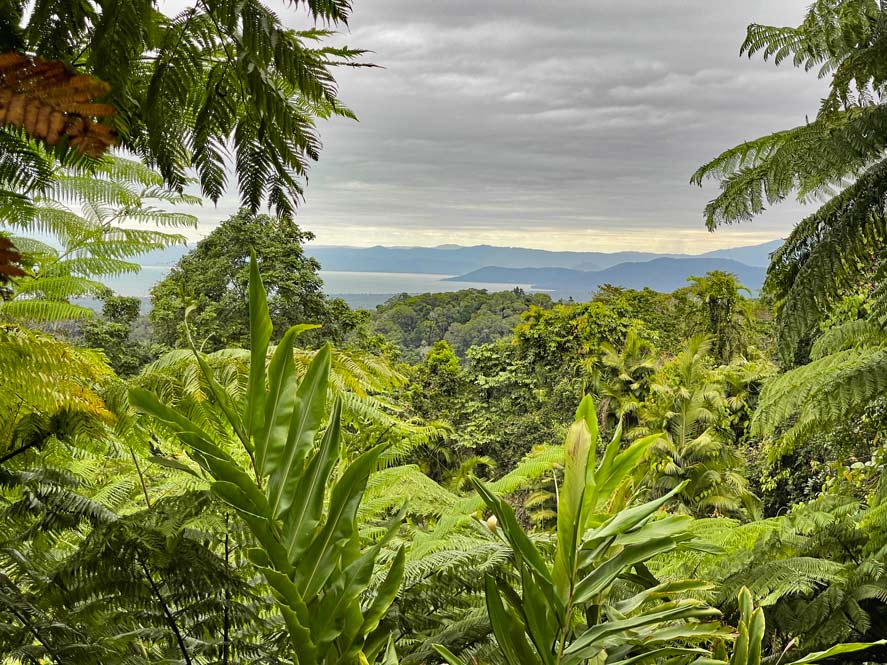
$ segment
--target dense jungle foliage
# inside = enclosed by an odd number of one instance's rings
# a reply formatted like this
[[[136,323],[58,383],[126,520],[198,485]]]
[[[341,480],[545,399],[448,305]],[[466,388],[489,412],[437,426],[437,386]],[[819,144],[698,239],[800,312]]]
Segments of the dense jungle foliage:
[[[292,213],[300,198],[307,162],[318,156],[314,119],[351,113],[336,98],[333,68],[361,61],[360,51],[324,45],[328,26],[348,22],[346,0],[300,0],[320,28],[292,32],[259,0],[199,2],[170,18],[153,1],[12,2],[0,6],[3,113],[0,141],[0,663],[203,663],[585,665],[759,665],[763,663],[887,663],[887,357],[884,328],[885,140],[883,93],[887,8],[873,0],[816,0],[798,28],[750,27],[744,51],[822,71],[833,86],[813,122],[733,148],[700,169],[692,179],[717,178],[723,190],[705,211],[710,226],[747,219],[794,192],[828,198],[775,253],[763,295],[755,300],[727,273],[700,275],[672,294],[604,287],[588,302],[554,303],[544,295],[472,292],[397,297],[368,314],[326,297]],[[184,241],[177,230],[196,223],[185,188],[192,173],[202,195],[215,202],[226,189],[228,144],[243,208],[188,254],[154,290],[150,322],[139,316],[139,302],[110,294],[102,279],[137,269],[140,254]],[[92,133],[112,137],[133,159],[98,153]],[[35,75],[56,60],[66,64],[58,80]],[[85,297],[103,300],[100,315],[82,305]],[[100,86],[102,101],[82,98]]]

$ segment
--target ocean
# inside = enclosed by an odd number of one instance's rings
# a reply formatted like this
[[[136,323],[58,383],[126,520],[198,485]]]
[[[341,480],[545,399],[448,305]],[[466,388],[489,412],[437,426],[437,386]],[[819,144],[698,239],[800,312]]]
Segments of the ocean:
[[[341,297],[354,307],[372,308],[394,295],[402,293],[415,294],[434,292],[448,292],[466,289],[485,289],[492,292],[511,290],[518,287],[528,291],[532,290],[529,284],[454,282],[445,281],[450,275],[414,273],[360,272],[328,271],[321,270],[320,275],[324,282],[324,291],[330,296]],[[106,280],[107,285],[120,295],[147,298],[153,285],[165,276],[171,267],[146,265],[139,273]]]

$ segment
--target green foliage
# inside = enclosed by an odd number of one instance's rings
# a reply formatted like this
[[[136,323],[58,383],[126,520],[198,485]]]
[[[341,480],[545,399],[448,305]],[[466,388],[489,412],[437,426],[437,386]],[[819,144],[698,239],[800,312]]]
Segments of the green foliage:
[[[680,511],[699,516],[714,514],[755,516],[758,511],[758,499],[749,491],[747,480],[743,473],[744,461],[740,451],[733,445],[733,433],[727,426],[730,418],[721,381],[708,367],[706,357],[710,349],[710,340],[696,336],[688,342],[688,348],[660,371],[654,382],[651,399],[642,408],[640,433],[662,431],[650,450],[647,473],[652,492],[657,496],[676,492],[675,502]]]
[[[385,446],[377,446],[357,458],[330,481],[341,446],[341,403],[335,404],[320,442],[314,443],[324,419],[330,363],[329,346],[318,351],[301,380],[297,381],[293,356],[293,339],[304,329],[297,326],[289,329],[276,349],[266,370],[265,360],[273,329],[269,309],[255,254],[250,263],[249,301],[251,350],[248,387],[242,399],[236,400],[217,383],[212,369],[194,348],[216,415],[208,422],[190,420],[187,411],[172,408],[144,389],[132,388],[129,401],[179,438],[189,456],[212,481],[212,492],[235,511],[248,527],[258,546],[246,552],[249,559],[262,573],[273,592],[290,637],[290,650],[299,663],[354,663],[388,658],[384,653],[390,642],[389,630],[381,623],[397,592],[403,571],[403,555],[396,557],[385,581],[377,588],[371,603],[364,604],[361,597],[369,586],[380,548],[395,533],[401,517],[394,517],[382,540],[368,548],[363,547],[356,523],[357,513],[369,476]],[[327,484],[333,485],[327,497]]]
[[[511,336],[512,330],[520,321],[521,315],[531,306],[551,308],[551,298],[544,294],[526,294],[520,290],[489,293],[483,290],[468,289],[461,291],[410,296],[405,294],[395,296],[379,307],[371,314],[371,329],[379,333],[399,347],[408,361],[418,361],[438,341],[447,341],[458,356],[463,357],[470,347],[494,342]]]
[[[739,283],[734,275],[720,271],[713,271],[702,277],[690,277],[690,292],[701,304],[703,333],[711,338],[712,342],[711,354],[718,363],[728,363],[736,354],[745,352],[748,339],[746,333],[750,317],[750,311],[747,300],[741,296],[741,291],[749,291]]]
[[[703,551],[682,553],[657,570],[658,574],[680,575],[692,570],[718,584],[716,598],[727,613],[735,611],[734,599],[740,588],[747,587],[766,615],[766,642],[775,653],[790,648],[803,655],[826,648],[842,640],[877,640],[883,636],[887,612],[886,578],[884,572],[884,506],[881,497],[876,497],[868,507],[847,497],[831,496],[796,506],[785,516],[741,526],[730,520],[701,520],[693,530],[704,543],[720,545],[725,551],[720,554],[708,554]],[[861,660],[882,662],[886,650],[881,646]]]
[[[824,333],[813,345],[811,362],[774,378],[765,385],[753,422],[754,433],[774,438],[769,454],[772,462],[790,453],[801,443],[818,432],[841,423],[851,414],[858,414],[884,394],[887,387],[884,382],[886,356],[884,349],[885,338],[880,324],[865,320],[854,320],[836,326]]]
[[[107,295],[104,299],[101,319],[88,319],[81,325],[79,333],[80,340],[84,346],[95,349],[100,349],[117,375],[124,378],[135,375],[144,366],[158,357],[163,348],[134,338],[133,327],[140,315],[141,302],[138,298]]]
[[[137,162],[108,157],[100,161],[89,177],[58,169],[53,175],[53,181],[44,192],[24,201],[26,209],[22,216],[6,217],[6,224],[13,229],[43,236],[48,242],[29,237],[11,237],[12,241],[23,256],[22,262],[27,274],[14,280],[11,297],[0,303],[0,317],[21,321],[42,322],[84,318],[91,315],[91,310],[70,300],[82,297],[100,295],[107,289],[100,283],[103,278],[140,271],[140,266],[134,259],[149,251],[184,242],[183,236],[155,229],[160,226],[171,228],[196,225],[196,218],[186,213],[169,211],[159,206],[192,204],[198,200],[162,188],[162,177]],[[135,224],[151,224],[154,229],[131,228]]]
[[[528,362],[548,368],[563,365],[565,360],[573,360],[593,354],[601,342],[613,343],[623,339],[631,324],[624,310],[597,302],[575,305],[560,304],[548,310],[533,306],[524,316],[522,323],[515,329],[515,339]]]
[[[697,330],[700,319],[699,302],[691,295],[689,287],[677,290],[671,293],[661,293],[648,288],[639,291],[604,284],[594,295],[593,300],[602,303],[636,321],[634,326],[638,327],[638,322],[642,322],[646,337],[666,355],[675,354],[681,350],[685,339],[701,331]]]
[[[710,229],[722,223],[748,220],[796,191],[802,201],[825,195],[834,197],[795,227],[784,246],[774,255],[765,287],[776,295],[782,357],[790,360],[803,336],[811,332],[839,299],[878,267],[872,263],[884,241],[885,134],[886,110],[879,97],[887,76],[881,55],[887,43],[885,7],[874,0],[821,0],[812,4],[799,27],[750,26],[742,52],[762,54],[777,64],[790,58],[795,67],[818,68],[822,76],[831,76],[830,90],[813,122],[751,141],[727,151],[695,172],[692,181],[700,184],[706,177],[720,180],[722,193],[706,207],[706,217]]]
[[[740,610],[737,635],[733,650],[728,659],[725,648],[716,650],[714,662],[729,663],[733,665],[761,665],[766,623],[763,609],[754,607],[751,593],[744,587],[739,591],[737,603]],[[864,651],[872,647],[887,644],[884,639],[873,643],[844,643],[816,653],[810,653],[799,659],[790,662],[798,665],[817,662],[846,654]],[[869,657],[868,653],[862,657]]]
[[[320,143],[314,127],[315,119],[333,116],[354,117],[338,100],[331,70],[339,64],[353,64],[360,51],[321,45],[331,31],[315,28],[296,31],[285,27],[273,9],[260,1],[196,3],[181,7],[175,15],[164,14],[165,5],[148,0],[120,0],[111,4],[100,2],[67,3],[60,9],[54,0],[37,0],[24,16],[15,3],[4,8],[4,21],[22,24],[20,48],[49,59],[58,59],[111,85],[107,100],[117,111],[110,121],[123,147],[160,171],[166,184],[179,191],[189,182],[188,172],[196,171],[203,194],[217,203],[227,187],[230,149],[241,202],[254,211],[266,203],[282,214],[293,214],[309,162],[318,158]],[[351,8],[345,0],[299,0],[314,21],[325,25],[346,23]]]
[[[40,446],[47,438],[54,438],[62,433],[90,427],[90,423],[108,421],[112,417],[96,389],[111,379],[113,373],[96,353],[74,347],[48,335],[9,324],[0,325],[0,384],[4,385],[0,393],[0,463],[28,449]]]
[[[594,392],[598,398],[601,418],[607,429],[614,429],[619,422],[628,428],[638,425],[638,410],[649,394],[654,373],[658,368],[658,359],[653,345],[641,336],[637,330],[630,329],[621,348],[617,350],[612,344],[605,342],[600,343],[600,355],[592,361],[590,370]]]
[[[268,604],[262,589],[251,582],[252,568],[236,551],[233,535],[217,532],[218,516],[212,514],[208,493],[184,492],[126,516],[119,516],[94,499],[76,498],[79,488],[47,476],[29,478],[19,475],[22,499],[8,507],[3,516],[7,526],[30,519],[30,526],[44,532],[42,539],[28,540],[27,529],[1,543],[0,556],[7,574],[0,583],[0,613],[11,618],[0,633],[0,648],[6,657],[83,663],[170,662],[224,662],[231,659],[265,659],[269,662],[283,662],[276,644],[265,637],[277,627],[262,607]],[[89,531],[75,551],[68,551],[63,539],[47,536],[61,524]]]
[[[320,267],[316,260],[305,256],[302,246],[314,236],[303,231],[289,218],[275,218],[242,210],[220,224],[174,267],[166,277],[153,287],[151,319],[157,341],[171,347],[185,347],[187,339],[183,322],[186,308],[194,307],[189,322],[201,348],[212,350],[245,345],[249,342],[249,313],[246,300],[249,278],[249,247],[254,249],[269,290],[269,311],[276,330],[283,331],[299,323],[315,323],[324,326],[320,333],[308,332],[305,336],[306,344],[317,343],[320,339],[339,340],[359,321],[343,301],[326,299],[322,291],[322,282],[317,273]]]
[[[493,528],[500,529],[513,551],[515,573],[508,577],[486,576],[485,590],[488,615],[501,653],[510,665],[603,662],[635,662],[667,655],[684,657],[677,662],[689,662],[705,652],[693,644],[727,634],[712,619],[720,613],[697,600],[680,596],[701,584],[690,581],[659,583],[643,565],[654,556],[673,550],[689,539],[686,516],[654,519],[665,498],[619,511],[625,503],[618,490],[630,481],[630,473],[653,439],[641,440],[619,453],[619,438],[613,440],[596,466],[594,451],[597,445],[597,422],[593,403],[587,397],[581,405],[566,440],[564,480],[559,499],[556,544],[551,563],[518,523],[512,508],[482,483],[476,483],[477,489],[496,518]],[[447,650],[439,647],[439,653],[453,665],[463,662]],[[614,587],[625,586],[617,594]]]

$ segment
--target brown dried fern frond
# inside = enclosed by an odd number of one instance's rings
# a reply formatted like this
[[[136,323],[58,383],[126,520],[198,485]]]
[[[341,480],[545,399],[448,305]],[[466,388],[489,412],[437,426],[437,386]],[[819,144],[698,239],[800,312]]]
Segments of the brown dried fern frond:
[[[13,278],[25,276],[25,272],[19,265],[22,259],[22,255],[18,251],[9,238],[0,235],[0,292]]]
[[[84,154],[94,157],[101,156],[115,141],[114,130],[96,120],[114,114],[113,106],[93,101],[108,92],[110,86],[96,78],[75,72],[60,61],[48,61],[16,52],[0,53],[0,124],[11,125],[23,129],[27,134],[54,147],[64,141]]]

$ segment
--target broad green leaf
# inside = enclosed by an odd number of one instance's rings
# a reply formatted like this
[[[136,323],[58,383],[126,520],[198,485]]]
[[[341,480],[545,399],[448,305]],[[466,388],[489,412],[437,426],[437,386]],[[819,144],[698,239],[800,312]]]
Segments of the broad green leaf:
[[[288,575],[292,572],[293,568],[286,556],[285,548],[281,544],[272,523],[267,518],[258,518],[251,514],[240,514],[240,517],[244,520],[262,549],[252,548],[246,551],[251,562],[260,565],[264,564]]]
[[[588,540],[600,540],[625,533],[636,527],[655,513],[674,496],[685,488],[689,481],[684,481],[664,496],[644,504],[623,510],[616,514],[600,527],[589,534]]]
[[[197,478],[203,478],[194,469],[183,463],[176,460],[159,456],[152,456],[148,456],[148,460],[157,465],[187,473]]]
[[[249,435],[244,428],[243,420],[232,402],[231,398],[215,379],[213,371],[209,366],[193,341],[187,319],[192,308],[187,308],[184,323],[186,338],[203,376],[216,402],[221,409],[232,428],[249,454],[253,455],[252,443]]]
[[[765,620],[763,608],[758,607],[752,614],[749,626],[749,638],[748,663],[752,665],[759,665],[761,661],[762,646],[765,630]]]
[[[749,650],[749,627],[747,622],[750,617],[744,616],[738,627],[738,636],[734,642],[732,654],[730,660],[730,665],[751,665],[748,660]]]
[[[620,640],[623,633],[649,625],[677,621],[685,619],[703,619],[719,616],[720,612],[713,608],[701,605],[694,601],[681,601],[666,609],[647,613],[621,620],[611,621],[593,626],[581,634],[565,651],[567,658],[562,661],[564,665],[581,663],[585,659],[592,656],[602,647],[600,643],[607,637],[614,636]]]
[[[433,644],[432,647],[449,665],[468,665],[466,662],[456,656],[444,646],[439,644]]]
[[[368,478],[386,445],[382,444],[361,455],[349,465],[333,489],[325,524],[306,551],[297,569],[298,573],[297,583],[303,596],[309,604],[319,592],[338,564],[341,554],[341,544],[349,540],[356,529],[356,515]]]
[[[296,613],[291,608],[284,604],[279,605],[286,626],[290,636],[292,645],[298,645],[298,652],[293,651],[294,663],[301,665],[318,665],[318,661],[315,649],[310,639],[311,636],[309,630],[300,622]],[[283,600],[278,598],[279,603],[283,603]]]
[[[330,617],[340,616],[347,617],[349,606],[353,611],[355,621],[343,623],[331,639],[342,637],[338,648],[341,652],[345,645],[352,645],[358,636],[364,637],[377,626],[367,627],[366,619],[360,612],[359,598],[369,586],[378,556],[384,546],[402,524],[405,511],[401,511],[389,524],[387,531],[372,547],[368,548],[361,554],[341,573],[331,578],[337,581],[341,580],[338,591],[331,593],[331,585],[329,581],[325,586],[323,599],[318,607],[316,618],[324,628]],[[386,580],[377,592],[376,600],[380,602],[379,613],[379,621],[384,615],[399,589],[403,571],[405,556],[402,547],[395,558],[393,565]],[[393,587],[393,595],[389,598],[380,596],[387,582]],[[359,537],[354,533],[352,540],[355,549],[359,550]],[[318,642],[326,641],[318,637]]]
[[[248,494],[238,486],[232,483],[224,481],[216,481],[211,485],[212,492],[224,502],[233,508],[242,515],[249,515],[258,519],[266,519],[266,516],[261,512],[261,508],[255,505]]]
[[[554,616],[544,594],[538,587],[532,572],[528,565],[524,564],[520,567],[522,580],[521,587],[523,596],[522,601],[516,609],[521,612],[529,635],[541,659],[545,665],[553,665],[554,661],[553,646],[555,642],[556,632],[560,626],[559,618]]]
[[[261,425],[254,433],[257,466],[263,478],[272,471],[269,465],[269,454],[274,461],[283,456],[290,437],[294,430],[294,412],[296,408],[298,384],[293,356],[295,338],[304,331],[320,327],[313,324],[299,324],[289,328],[279,344],[275,347],[268,369],[268,391],[264,399],[264,410],[262,414]]]
[[[616,610],[622,614],[629,614],[640,608],[642,604],[653,599],[673,596],[691,591],[701,592],[713,588],[713,584],[700,580],[691,579],[665,582],[640,592],[624,600],[612,602]]]
[[[624,547],[616,554],[606,561],[596,566],[593,571],[576,584],[573,596],[575,603],[587,603],[592,601],[596,595],[608,588],[624,571],[631,569],[634,565],[648,560],[654,556],[674,549],[676,545],[673,537],[665,537],[628,545]]]
[[[294,645],[298,645],[298,663],[317,663],[317,647],[308,628],[311,618],[309,610],[298,590],[289,577],[273,569],[265,568],[261,570],[278,601],[283,605],[284,617]]]
[[[284,515],[284,533],[289,559],[294,562],[308,548],[321,520],[327,485],[332,470],[339,453],[340,442],[341,400],[337,398],[327,427],[318,449],[311,459],[304,473],[300,475],[300,482],[292,503]]]
[[[511,545],[516,555],[522,558],[542,579],[551,584],[552,580],[551,574],[544,559],[538,550],[528,537],[518,522],[511,507],[505,502],[490,491],[486,485],[476,478],[472,478],[471,482],[491,511],[495,514],[507,540]]]
[[[606,483],[612,474],[612,466],[620,450],[623,432],[623,423],[620,418],[613,435],[605,450],[600,462],[595,471],[595,480],[597,485]]]
[[[132,386],[128,391],[129,404],[135,409],[164,423],[175,432],[192,432],[208,440],[212,438],[205,432],[196,424],[174,409],[162,402],[152,393],[142,388]]]
[[[584,495],[588,484],[588,470],[592,444],[591,432],[585,420],[580,419],[573,423],[568,432],[564,446],[565,452],[564,481],[558,497],[557,512],[557,544],[552,574],[553,581],[561,602],[567,604],[572,591],[576,576],[578,547],[582,532]],[[595,419],[593,403],[587,398],[581,403],[592,410],[590,418]],[[576,415],[580,416],[584,407],[580,406],[580,413]]]
[[[263,515],[267,513],[267,501],[250,476],[239,467],[234,460],[214,444],[190,432],[185,432],[178,435],[180,440],[186,445],[188,454],[212,475],[214,479],[231,483],[247,494],[254,505],[258,507]]]
[[[694,537],[690,531],[694,521],[692,517],[685,515],[669,515],[663,518],[651,520],[628,532],[616,536],[615,542],[620,545],[626,545],[646,541],[651,539],[671,536],[681,541]]]
[[[633,635],[638,641],[647,645],[670,644],[677,642],[682,643],[689,641],[700,642],[710,642],[716,640],[732,639],[735,634],[731,628],[714,621],[686,622],[663,626],[655,624],[633,631]]]
[[[660,435],[652,435],[633,442],[624,450],[613,456],[612,461],[608,463],[606,473],[601,472],[595,489],[596,503],[603,501],[608,501],[617,488],[631,475],[643,458],[649,447],[658,439]],[[608,447],[607,454],[612,454],[615,450],[611,451]],[[597,510],[597,505],[592,508]],[[614,436],[614,441],[618,440]]]
[[[392,634],[389,639],[383,660],[381,661],[381,665],[398,665],[398,659],[395,644],[394,637]]]
[[[297,383],[293,358],[293,346],[295,334],[292,329],[287,331],[271,358],[268,369],[268,391],[266,395],[264,384],[260,389],[264,396],[264,409],[261,419],[261,426],[256,429],[254,436],[256,463],[261,477],[269,475],[271,463],[278,460],[282,457],[291,423],[295,406]],[[264,368],[264,357],[261,362]]]
[[[581,401],[574,416],[574,422],[584,422],[591,434],[592,441],[596,443],[598,432],[598,421],[596,409],[594,401],[591,395],[585,395]]]
[[[249,297],[250,339],[250,369],[243,421],[246,432],[256,441],[263,427],[264,419],[265,397],[266,356],[272,333],[272,326],[267,301],[267,295],[259,271],[255,251],[251,250],[250,263]],[[261,472],[262,467],[260,463],[258,467]]]
[[[740,612],[740,617],[742,621],[747,622],[750,620],[754,607],[753,599],[750,590],[744,586],[740,590],[738,596],[738,604]]]
[[[585,485],[583,489],[583,496],[579,514],[580,518],[577,532],[580,536],[588,527],[588,518],[593,511],[593,507],[588,506],[590,496],[594,495],[596,483],[595,471],[596,457],[599,440],[599,427],[597,413],[594,401],[591,395],[586,395],[581,401],[574,418],[574,422],[584,422],[587,427],[590,439],[589,453],[585,465]]]
[[[282,515],[293,502],[301,474],[301,466],[308,451],[313,445],[314,439],[324,417],[330,367],[331,348],[328,343],[316,353],[297,390],[294,409],[285,447],[281,450],[269,448],[266,453],[266,468],[270,470],[268,486],[268,498],[275,516]]]
[[[840,655],[862,651],[877,646],[887,646],[887,640],[883,639],[867,643],[845,643],[834,646],[829,649],[809,654],[797,660],[793,661],[788,665],[804,665],[809,663],[813,663]]]
[[[489,618],[498,644],[509,665],[541,665],[541,661],[538,655],[527,640],[524,624],[511,612],[507,610],[503,603],[495,581],[491,576],[487,576],[485,592]]]
[[[630,658],[608,663],[608,665],[637,665],[649,661],[657,661],[662,658],[681,656],[705,655],[710,653],[704,649],[698,648],[662,647],[664,648],[655,649]]]
[[[365,614],[364,623],[360,630],[360,635],[365,637],[375,630],[395,599],[400,588],[404,573],[406,554],[402,546],[398,552],[385,579],[376,592],[376,596]]]

